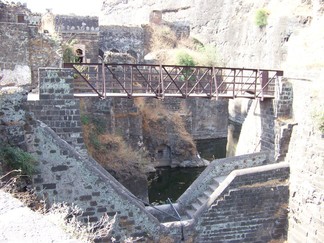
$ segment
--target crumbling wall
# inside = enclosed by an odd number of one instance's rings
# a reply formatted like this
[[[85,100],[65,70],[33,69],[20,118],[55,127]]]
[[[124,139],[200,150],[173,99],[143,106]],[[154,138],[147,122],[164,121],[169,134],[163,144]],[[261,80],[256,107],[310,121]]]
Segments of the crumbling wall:
[[[42,16],[42,23],[40,27],[40,31],[47,34],[55,39],[59,40],[63,45],[68,46],[72,48],[74,52],[78,49],[82,49],[82,62],[86,63],[87,62],[98,62],[99,48],[99,32],[98,17],[82,16],[59,15],[55,15],[51,12],[48,12]]]
[[[58,67],[61,59],[58,53],[59,47],[55,41],[45,35],[38,33],[38,28],[41,20],[41,16],[30,12],[24,5],[16,4],[5,4],[1,3],[0,12],[1,17],[0,22],[2,22],[0,26],[1,40],[0,47],[1,51],[0,58],[0,74],[1,86],[7,86],[6,89],[11,86],[32,85],[28,88],[36,88],[38,84],[38,67]]]
[[[144,50],[144,32],[143,28],[139,27],[114,26],[113,26],[100,26],[100,43],[99,45],[101,50],[105,52],[106,51],[116,52],[123,53],[127,53],[134,57],[137,61],[139,63],[143,62],[144,56],[145,55]]]
[[[1,53],[0,58],[0,74],[1,86],[14,86],[27,85],[31,84],[31,73],[29,55],[29,30],[27,25],[23,23],[19,24],[15,23],[0,23],[0,33],[1,37],[0,46]]]
[[[75,40],[76,44],[76,49],[78,44],[84,46],[84,50],[83,56],[84,54],[83,62],[98,62],[99,48],[99,30],[98,19],[97,17],[81,16],[77,16],[57,15],[54,19],[55,31],[60,34],[61,34],[63,41],[67,42],[71,40]]]

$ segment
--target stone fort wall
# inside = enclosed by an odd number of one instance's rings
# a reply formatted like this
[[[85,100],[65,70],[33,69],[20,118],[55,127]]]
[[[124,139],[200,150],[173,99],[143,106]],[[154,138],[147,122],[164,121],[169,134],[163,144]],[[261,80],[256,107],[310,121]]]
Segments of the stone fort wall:
[[[302,79],[290,79],[293,85],[294,97],[304,97],[301,99],[294,99],[293,106],[294,113],[293,120],[296,125],[293,128],[291,141],[289,147],[289,151],[286,157],[286,161],[290,163],[291,169],[290,195],[289,204],[290,211],[289,214],[289,225],[288,242],[324,242],[324,166],[323,160],[324,156],[323,138],[324,140],[323,127],[320,131],[320,124],[323,124],[323,113],[318,112],[323,111],[324,103],[324,94],[319,90],[323,90],[323,77],[318,73],[312,80]],[[322,121],[321,119],[319,114],[322,114]]]
[[[46,198],[49,203],[56,202],[64,202],[73,203],[82,208],[83,212],[80,219],[95,221],[105,213],[112,217],[116,215],[116,224],[112,234],[118,241],[122,241],[123,237],[137,236],[142,237],[144,241],[169,242],[178,242],[182,239],[181,226],[178,222],[168,223],[161,223],[152,215],[146,211],[143,203],[136,200],[132,194],[119,183],[95,161],[84,154],[79,153],[73,146],[77,147],[74,141],[60,133],[62,123],[80,125],[80,117],[77,112],[77,102],[73,102],[71,92],[72,78],[70,70],[54,69],[45,69],[41,72],[40,101],[26,102],[26,97],[17,95],[16,100],[8,96],[1,96],[1,108],[5,111],[0,114],[1,124],[0,128],[2,141],[8,140],[13,145],[24,147],[38,159],[37,173],[33,178],[33,182],[39,194]],[[281,212],[286,198],[288,194],[285,182],[289,174],[286,166],[280,166],[244,172],[237,172],[230,177],[218,196],[212,199],[205,209],[195,216],[194,220],[184,221],[184,242],[200,241],[208,238],[215,240],[222,238],[224,242],[228,242],[240,239],[256,239],[263,231],[262,239],[275,239],[284,235],[282,230],[285,218]],[[61,131],[72,134],[79,134],[80,130],[76,131],[71,127],[66,127]],[[222,221],[222,212],[227,212],[226,221],[233,222],[229,226]],[[35,122],[33,115],[54,127],[51,128],[41,121]],[[265,235],[268,226],[272,229],[273,235]],[[51,120],[57,117],[63,119],[50,124]],[[242,213],[242,221],[236,222],[237,216]],[[26,111],[26,106],[30,106],[32,113]],[[243,202],[237,205],[237,201]],[[267,184],[270,179],[271,183]],[[55,113],[59,111],[63,113]]]
[[[246,117],[243,123],[242,128],[236,150],[236,155],[240,155],[262,151],[268,151],[276,161],[283,160],[287,151],[287,146],[289,143],[293,125],[289,119],[292,111],[293,95],[293,91],[291,83],[286,80],[282,80],[277,86],[276,91],[277,89],[276,99],[267,99],[262,101],[257,99],[252,101],[248,109]]]

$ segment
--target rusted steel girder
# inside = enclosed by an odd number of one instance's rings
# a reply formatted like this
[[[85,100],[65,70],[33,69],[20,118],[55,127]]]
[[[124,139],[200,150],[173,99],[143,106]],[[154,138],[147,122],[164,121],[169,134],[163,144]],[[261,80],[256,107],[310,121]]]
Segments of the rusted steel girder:
[[[216,67],[194,66],[162,65],[134,64],[114,64],[92,63],[71,63],[64,66],[74,68],[76,75],[74,85],[75,96],[97,96],[101,98],[110,97],[154,97],[158,98],[173,97],[190,98],[188,97],[216,98],[222,97],[229,98],[243,97],[248,98],[274,98],[275,94],[275,87],[278,83],[279,77],[283,76],[283,71],[276,70],[238,68]]]

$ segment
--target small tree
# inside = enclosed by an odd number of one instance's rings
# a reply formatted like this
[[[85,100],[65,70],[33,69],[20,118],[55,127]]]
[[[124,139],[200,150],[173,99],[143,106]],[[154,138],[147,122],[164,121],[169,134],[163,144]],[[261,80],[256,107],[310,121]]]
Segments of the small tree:
[[[185,52],[179,52],[177,56],[177,64],[183,66],[195,66],[196,64],[192,56]],[[192,69],[188,68],[184,68],[182,71],[182,76],[180,77],[183,81],[187,80],[190,81],[192,80],[188,80],[192,73]]]
[[[191,55],[190,55],[186,52],[179,52],[177,56],[177,63],[178,65],[187,66],[195,66],[196,64],[196,63]]]
[[[268,24],[267,20],[269,15],[269,11],[265,9],[259,9],[256,11],[255,18],[255,23],[258,27],[262,28]]]
[[[78,57],[74,51],[73,47],[76,42],[73,38],[72,40],[67,41],[63,43],[62,44],[62,49],[63,55],[62,55],[64,64],[65,63],[72,63],[76,62]]]

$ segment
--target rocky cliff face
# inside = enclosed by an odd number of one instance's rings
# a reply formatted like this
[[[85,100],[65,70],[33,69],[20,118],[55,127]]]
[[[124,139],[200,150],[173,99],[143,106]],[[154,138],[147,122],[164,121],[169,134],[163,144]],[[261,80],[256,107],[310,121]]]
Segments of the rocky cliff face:
[[[268,68],[276,69],[281,67],[283,62],[287,56],[287,42],[294,39],[299,34],[299,29],[309,25],[312,21],[313,7],[319,9],[321,5],[321,1],[297,1],[293,0],[277,1],[265,1],[267,0],[255,1],[250,0],[246,1],[223,0],[219,1],[207,0],[175,1],[153,1],[149,0],[139,1],[133,0],[123,1],[114,0],[116,1],[104,1],[100,19],[101,24],[137,25],[147,23],[149,19],[150,12],[154,10],[160,10],[164,20],[176,23],[179,25],[190,25],[191,29],[191,35],[205,43],[209,43],[215,45],[223,64],[229,66],[243,67]],[[269,12],[268,23],[265,27],[259,28],[255,23],[255,13],[259,8],[264,8]]]
[[[104,1],[102,15],[104,21],[115,23],[123,19],[121,24],[136,24],[148,21],[149,12],[153,10],[161,10],[163,14],[163,19],[176,22],[180,24],[189,23],[191,27],[191,34],[203,42],[215,45],[222,63],[227,66],[263,68],[283,69],[287,78],[293,84],[294,99],[292,123],[299,123],[294,127],[287,160],[291,163],[291,185],[289,242],[302,241],[322,242],[324,238],[322,214],[324,189],[320,179],[323,175],[323,151],[320,146],[323,142],[323,136],[318,129],[317,120],[322,118],[314,115],[319,111],[323,110],[323,99],[318,92],[324,80],[324,44],[324,32],[320,31],[324,25],[324,2],[320,0],[311,0],[255,1],[249,0],[245,1],[223,0],[217,1],[207,0],[178,1],[172,5],[172,1],[142,1],[130,0],[128,1]],[[230,116],[237,121],[243,121],[247,110],[243,104],[230,103]],[[255,13],[260,7],[268,10],[268,24],[260,29],[254,22]],[[123,18],[116,18],[117,14]]]

